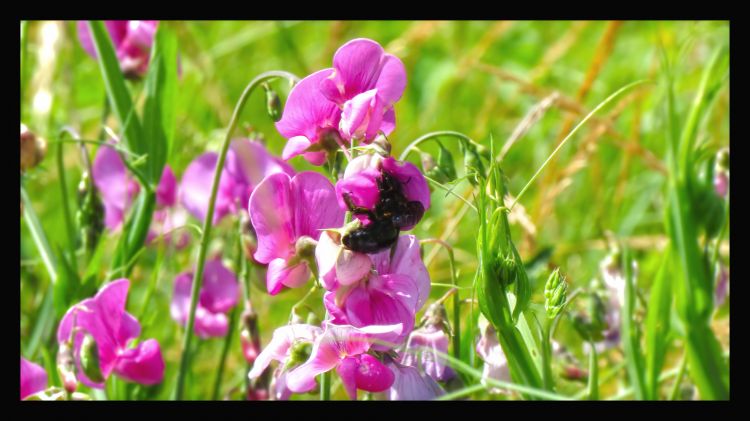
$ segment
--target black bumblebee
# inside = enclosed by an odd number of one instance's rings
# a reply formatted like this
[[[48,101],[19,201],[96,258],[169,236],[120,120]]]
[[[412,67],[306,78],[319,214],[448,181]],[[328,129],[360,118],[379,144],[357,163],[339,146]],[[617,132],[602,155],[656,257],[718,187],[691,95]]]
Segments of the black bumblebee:
[[[403,192],[401,183],[389,174],[381,170],[381,176],[377,183],[380,194],[380,198],[373,211],[353,204],[350,194],[344,193],[344,199],[350,211],[355,215],[366,215],[370,222],[367,226],[360,227],[344,235],[342,239],[343,245],[353,251],[365,253],[375,253],[386,249],[393,245],[397,240],[401,229],[416,224],[422,217],[425,209],[420,201],[408,201]]]

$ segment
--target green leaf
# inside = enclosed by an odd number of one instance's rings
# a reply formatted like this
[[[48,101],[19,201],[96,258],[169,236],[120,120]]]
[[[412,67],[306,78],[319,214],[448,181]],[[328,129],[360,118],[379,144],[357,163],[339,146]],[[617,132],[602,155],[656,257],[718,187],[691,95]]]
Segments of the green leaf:
[[[89,21],[89,27],[96,51],[100,68],[109,100],[122,128],[124,145],[131,151],[141,155],[144,151],[144,141],[140,122],[134,110],[133,103],[111,41],[102,21]]]
[[[649,300],[645,334],[646,344],[646,382],[648,399],[658,399],[658,380],[663,364],[670,338],[670,312],[672,301],[672,286],[668,270],[672,261],[669,247],[664,252],[662,262],[651,289],[651,295]]]
[[[177,87],[177,39],[166,24],[161,23],[157,31],[156,36],[145,84],[145,93],[146,97],[143,118],[143,130],[148,158],[146,166],[146,178],[155,185],[159,182],[163,169],[172,146],[175,129],[175,114]]]
[[[635,307],[635,281],[632,268],[632,262],[628,248],[623,248],[622,267],[624,271],[625,283],[625,302],[623,307],[622,328],[622,337],[628,375],[633,390],[637,400],[643,400],[645,396],[644,364],[640,346],[640,339],[634,317]]]

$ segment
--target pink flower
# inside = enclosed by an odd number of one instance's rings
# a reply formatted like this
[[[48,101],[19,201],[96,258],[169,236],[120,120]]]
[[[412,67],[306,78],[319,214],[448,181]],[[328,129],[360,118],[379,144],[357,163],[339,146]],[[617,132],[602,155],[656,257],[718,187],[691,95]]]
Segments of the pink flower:
[[[430,192],[426,180],[418,168],[410,162],[399,163],[392,156],[384,159],[377,155],[361,155],[350,162],[342,179],[337,182],[336,190],[339,206],[345,210],[349,210],[344,197],[347,195],[355,206],[373,210],[380,201],[380,188],[384,182],[383,178],[386,174],[397,184],[406,200],[410,202],[414,201],[421,203],[424,212],[430,208]],[[404,230],[411,230],[417,222],[412,221],[403,221],[399,229]],[[353,214],[365,224],[369,224],[369,218],[364,214]]]
[[[376,344],[374,349],[387,350],[402,342],[414,326],[415,316],[427,300],[430,290],[430,282],[429,275],[421,259],[419,242],[415,236],[410,235],[399,238],[392,256],[390,249],[369,256],[374,270],[365,278],[353,284],[345,285],[333,282],[335,289],[324,294],[324,303],[332,318],[334,324],[348,324],[362,328],[372,325],[381,325],[402,324],[403,328],[400,332],[381,335],[380,340],[394,345]]]
[[[369,274],[372,267],[372,263],[368,255],[352,251],[347,249],[341,245],[341,237],[338,233],[329,231],[324,231],[319,238],[315,251],[315,255],[319,273],[319,278],[324,288],[328,290],[333,290],[339,285],[350,285],[362,279]]]
[[[280,133],[289,140],[282,156],[287,160],[302,153],[313,165],[321,165],[325,159],[325,150],[334,150],[345,141],[358,140],[368,143],[372,141],[380,130],[389,135],[395,127],[394,103],[399,100],[406,86],[406,73],[402,62],[394,56],[386,53],[377,42],[367,39],[355,39],[340,47],[334,56],[333,67],[319,71],[308,76],[291,90],[282,118],[276,125]]]
[[[344,212],[336,205],[334,188],[324,176],[313,172],[302,172],[292,178],[285,173],[277,173],[267,176],[252,193],[249,202],[249,214],[259,242],[254,257],[260,263],[269,264],[267,275],[267,288],[271,295],[277,294],[283,286],[294,288],[301,286],[309,279],[311,273],[309,265],[314,253],[314,242],[320,237],[321,229],[340,227],[344,219]]]
[[[93,298],[86,299],[70,308],[60,323],[57,334],[58,343],[67,342],[74,332],[74,354],[78,371],[78,378],[89,387],[104,389],[104,383],[95,383],[86,376],[81,367],[80,358],[81,345],[85,334],[91,335],[96,342],[99,359],[99,368],[105,380],[113,373],[126,380],[146,385],[158,384],[163,380],[165,367],[159,344],[155,339],[149,339],[139,343],[135,348],[129,348],[129,343],[140,335],[140,325],[134,317],[125,311],[125,307],[129,286],[129,280],[123,278],[106,284]]]
[[[143,77],[147,70],[150,53],[157,27],[159,21],[139,20],[109,21],[104,22],[111,39],[122,70],[126,77],[135,78]],[[95,46],[87,22],[78,20],[78,35],[82,46],[88,54],[95,58],[97,57]]]
[[[292,348],[300,348],[307,344],[311,345],[319,336],[323,334],[323,330],[316,326],[305,324],[293,324],[281,327],[275,330],[271,341],[256,358],[252,368],[248,374],[250,380],[260,377],[273,360],[277,361],[281,363],[275,374],[274,397],[277,400],[287,400],[292,393],[287,386],[286,379],[288,368],[297,365],[303,361],[297,361],[298,355],[292,355]]]
[[[326,322],[323,334],[317,338],[313,346],[310,358],[304,363],[287,374],[286,383],[291,392],[300,393],[308,392],[316,387],[315,376],[336,369],[350,398],[356,399],[358,389],[374,392],[381,392],[386,390],[393,384],[394,378],[393,372],[376,358],[366,353],[378,336],[385,334],[401,334],[402,325],[368,326],[361,329],[347,325],[341,326]]]
[[[394,381],[388,392],[389,400],[432,400],[446,393],[441,386],[429,375],[420,373],[418,369],[408,365],[402,365],[394,361],[390,361],[385,364],[391,369],[394,374]]]
[[[231,144],[227,154],[218,189],[212,224],[216,224],[224,217],[229,214],[235,214],[246,207],[250,196],[253,190],[266,176],[276,173],[284,173],[294,176],[294,170],[282,160],[271,155],[260,142],[244,139],[235,139]],[[191,162],[183,174],[180,190],[180,200],[189,213],[201,221],[205,220],[218,156],[216,152],[209,152],[201,155]]]
[[[489,379],[507,382],[511,382],[509,367],[507,359],[498,340],[496,331],[486,318],[480,315],[479,322],[481,336],[476,346],[476,352],[485,363],[483,368],[482,381],[484,383]],[[492,387],[489,391],[492,393],[504,393],[502,389]]]
[[[447,381],[455,376],[455,372],[448,366],[444,355],[448,353],[448,349],[449,339],[447,335],[439,326],[432,324],[426,324],[426,325],[411,332],[408,339],[401,360],[402,364],[418,368],[433,379],[437,381]]]
[[[132,205],[134,199],[141,187],[128,172],[120,155],[114,148],[104,145],[98,149],[93,164],[93,176],[94,182],[101,196],[105,211],[105,225],[111,232],[119,229]],[[171,168],[167,165],[164,169],[156,190],[156,208],[147,238],[147,243],[151,243],[158,235],[165,235],[165,239],[171,239],[169,232],[184,225],[187,221],[177,202],[178,188],[177,178]],[[181,232],[175,240],[176,246],[180,248],[186,245],[189,238],[187,232]]]
[[[194,330],[200,338],[219,337],[226,335],[228,328],[228,319],[225,313],[237,304],[239,290],[237,281],[233,273],[224,266],[219,258],[205,262],[204,277],[196,310]],[[189,313],[192,284],[194,272],[182,272],[175,280],[174,291],[170,310],[172,318],[184,327],[187,323]]]
[[[21,356],[20,369],[20,399],[22,400],[29,396],[46,389],[47,387],[47,374],[43,367],[27,360]]]

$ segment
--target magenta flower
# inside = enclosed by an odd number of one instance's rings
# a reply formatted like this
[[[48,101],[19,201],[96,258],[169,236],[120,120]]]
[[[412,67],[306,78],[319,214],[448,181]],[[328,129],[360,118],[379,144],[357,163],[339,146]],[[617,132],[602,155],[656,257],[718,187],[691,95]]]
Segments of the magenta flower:
[[[252,368],[248,374],[249,379],[254,379],[260,377],[273,360],[277,361],[281,363],[275,373],[274,396],[276,400],[287,400],[292,393],[287,386],[286,379],[288,368],[304,361],[292,361],[292,348],[301,346],[305,344],[311,345],[319,336],[323,334],[323,330],[319,327],[306,324],[293,324],[281,327],[275,330],[271,341],[256,358]]]
[[[203,282],[196,311],[194,329],[196,334],[202,338],[225,336],[228,330],[228,319],[226,313],[238,302],[238,283],[233,273],[222,264],[221,259],[216,258],[205,262]],[[175,280],[173,297],[170,309],[172,318],[182,326],[186,326],[189,315],[192,283],[194,272],[182,272]]]
[[[372,325],[360,329],[347,325],[341,326],[326,322],[323,334],[317,338],[313,346],[310,358],[304,363],[287,374],[286,380],[287,386],[292,392],[299,393],[308,392],[316,387],[315,376],[336,369],[350,398],[356,399],[358,389],[373,392],[381,392],[386,390],[393,384],[394,378],[393,372],[376,358],[366,353],[377,338],[384,334],[400,334],[402,330],[402,325],[376,326]]]
[[[20,399],[22,400],[29,396],[39,392],[47,388],[47,375],[45,369],[39,365],[36,364],[21,357],[20,378]]]
[[[105,380],[113,373],[126,380],[146,385],[158,384],[163,380],[165,367],[159,344],[154,338],[140,342],[134,349],[129,347],[130,342],[140,335],[140,324],[132,315],[126,312],[125,308],[129,286],[129,280],[123,278],[106,284],[93,298],[86,299],[70,308],[62,319],[58,328],[57,337],[59,343],[67,342],[74,332],[74,355],[78,369],[78,377],[87,386],[100,389],[104,388],[104,383],[95,383],[86,376],[81,367],[80,358],[81,345],[85,334],[91,334],[97,345],[101,375]]]
[[[314,165],[321,165],[325,159],[325,150],[331,150],[352,140],[360,140],[364,143],[370,143],[380,131],[390,134],[395,127],[395,114],[392,105],[399,100],[406,86],[406,73],[402,62],[394,56],[386,53],[377,42],[367,39],[355,39],[340,47],[334,56],[333,67],[309,75],[293,88],[286,103],[282,119],[275,124],[280,133],[289,140],[282,156],[286,160],[301,154]]]
[[[336,183],[336,190],[339,206],[345,210],[349,210],[343,195],[348,195],[355,206],[373,210],[380,199],[380,192],[379,185],[382,181],[383,174],[387,174],[399,184],[406,200],[420,202],[425,212],[430,206],[430,191],[426,180],[418,168],[410,162],[399,163],[392,157],[382,158],[378,155],[361,155],[350,162],[345,171],[344,177]],[[369,220],[366,215],[355,214],[364,224],[368,224]],[[413,228],[414,224],[402,226],[401,230],[409,230]]]
[[[448,366],[444,355],[448,353],[448,348],[449,340],[448,336],[439,326],[432,324],[426,324],[426,325],[411,332],[408,339],[400,362],[405,365],[414,367],[419,369],[436,381],[447,381],[455,376],[455,372]]]
[[[267,275],[267,288],[271,295],[277,294],[283,286],[295,288],[304,284],[310,277],[310,265],[314,252],[312,248],[320,236],[322,229],[340,227],[344,219],[344,212],[336,205],[334,188],[324,176],[313,172],[302,172],[292,178],[287,173],[277,173],[267,176],[252,193],[249,202],[249,214],[258,238],[258,245],[254,257],[259,263],[269,264]]]
[[[158,22],[151,20],[125,20],[117,21],[113,20],[104,22],[113,44],[122,71],[126,77],[135,78],[142,77],[147,71],[151,48],[153,44]],[[78,35],[82,46],[88,54],[95,58],[97,57],[95,46],[87,22],[78,20]]]
[[[446,393],[441,386],[429,375],[420,373],[420,371],[414,367],[400,364],[394,361],[390,361],[385,364],[391,369],[394,374],[394,381],[388,392],[388,396],[389,400],[432,400]]]
[[[244,139],[235,139],[231,144],[227,154],[218,189],[212,224],[216,224],[224,217],[229,214],[235,214],[246,207],[250,196],[254,188],[267,176],[276,173],[284,173],[294,176],[294,170],[282,160],[271,155],[260,142]],[[201,155],[191,162],[183,174],[180,190],[180,200],[189,213],[201,221],[205,220],[218,156],[216,152],[209,152]]]
[[[334,284],[337,288],[324,294],[324,303],[332,318],[334,324],[348,324],[362,328],[372,325],[383,325],[402,324],[403,328],[400,332],[381,335],[380,340],[394,345],[374,344],[375,350],[387,350],[402,342],[414,326],[415,316],[427,300],[430,290],[430,279],[426,268],[421,260],[419,242],[414,235],[400,236],[392,256],[389,249],[376,254],[369,255],[374,269],[366,278],[349,285]]]

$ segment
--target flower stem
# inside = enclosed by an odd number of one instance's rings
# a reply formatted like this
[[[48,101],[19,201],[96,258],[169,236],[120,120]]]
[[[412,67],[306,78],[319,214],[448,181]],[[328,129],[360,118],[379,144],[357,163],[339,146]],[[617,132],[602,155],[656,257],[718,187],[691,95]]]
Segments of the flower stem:
[[[76,235],[73,221],[69,205],[67,186],[67,182],[65,174],[63,155],[63,144],[59,143],[57,150],[57,164],[58,176],[60,180],[61,195],[64,218],[67,236],[68,238],[68,246],[72,257],[75,256],[76,248]],[[72,260],[76,263],[76,258]]]
[[[225,160],[231,141],[232,134],[238,123],[241,112],[254,89],[267,80],[282,77],[296,82],[298,78],[290,73],[282,71],[269,71],[258,76],[247,85],[235,107],[218,159],[214,175],[208,207],[203,229],[196,268],[194,275],[191,294],[190,310],[183,343],[182,355],[179,369],[174,397],[177,401],[183,399],[185,377],[189,365],[190,353],[190,347],[192,339],[199,292],[202,285],[204,268],[212,226],[218,187]]]
[[[420,144],[430,139],[435,138],[442,136],[450,136],[458,138],[476,145],[477,143],[472,139],[468,136],[462,133],[454,131],[445,130],[443,131],[437,131],[428,133],[416,139],[407,146],[404,150],[399,157],[399,161],[404,161],[410,152],[416,148]]]
[[[320,400],[325,401],[331,400],[330,399],[331,373],[331,372],[329,371],[322,374],[320,378]]]
[[[589,400],[599,400],[598,389],[598,358],[595,344],[592,340],[590,343],[590,358],[589,371],[588,394]]]
[[[687,367],[687,352],[682,357],[680,363],[677,376],[674,383],[673,387],[669,396],[669,400],[677,400],[680,391],[680,387]]]
[[[41,257],[50,278],[52,285],[56,284],[57,280],[56,263],[55,258],[40,222],[33,208],[32,204],[24,187],[21,184],[21,197],[23,205],[23,216],[31,233],[32,238]]]

